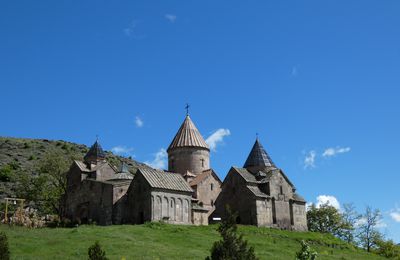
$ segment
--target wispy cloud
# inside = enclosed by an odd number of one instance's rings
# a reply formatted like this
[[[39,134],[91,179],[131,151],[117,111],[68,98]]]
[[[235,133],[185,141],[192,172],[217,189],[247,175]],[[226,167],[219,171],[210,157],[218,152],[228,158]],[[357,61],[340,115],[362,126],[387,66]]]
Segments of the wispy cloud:
[[[147,161],[144,163],[146,164],[153,168],[158,169],[165,169],[167,164],[167,153],[165,149],[163,148],[161,148],[158,152],[154,154],[154,158],[151,162]]]
[[[124,156],[134,156],[134,154],[132,153],[134,149],[133,148],[125,147],[127,146],[118,145],[120,146],[113,147],[111,150],[114,154]]]
[[[144,123],[142,119],[138,116],[136,116],[135,119],[135,123],[136,127],[140,128],[143,127]]]
[[[141,39],[145,38],[145,35],[138,34],[137,29],[139,22],[140,21],[134,20],[133,20],[123,31],[126,36],[130,38],[137,39]]]
[[[225,136],[229,136],[231,134],[229,129],[225,129],[221,128],[212,133],[206,140],[206,143],[211,147],[209,148],[213,151],[216,151],[216,148],[219,143],[223,142],[223,140]]]
[[[395,221],[398,222],[400,222],[400,208],[395,208],[397,209],[392,210],[390,213],[391,218]]]
[[[315,167],[316,152],[313,150],[312,150],[307,153],[306,154],[305,158],[304,159],[304,169],[315,168],[316,166]]]
[[[175,23],[175,22],[177,18],[177,16],[172,14],[165,14],[164,17],[171,23]]]
[[[339,146],[335,148],[331,147],[324,149],[322,153],[315,151],[317,150],[312,150],[308,152],[303,152],[305,155],[303,162],[304,166],[304,169],[311,169],[316,167],[317,165],[317,161],[319,162],[320,159],[325,159],[336,156],[340,154],[342,154],[347,153],[351,151],[351,147],[339,147]]]
[[[333,147],[325,149],[325,150],[322,155],[324,157],[331,157],[336,155],[339,154],[350,152],[351,148],[349,147],[340,147],[332,148]]]

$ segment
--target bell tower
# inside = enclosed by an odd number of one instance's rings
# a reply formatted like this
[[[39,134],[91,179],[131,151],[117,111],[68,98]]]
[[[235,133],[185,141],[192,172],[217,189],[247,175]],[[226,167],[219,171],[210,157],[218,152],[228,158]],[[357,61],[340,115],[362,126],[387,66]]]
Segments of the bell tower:
[[[210,168],[210,149],[202,136],[190,118],[188,111],[188,106],[186,106],[187,112],[185,119],[167,150],[168,156],[168,170],[172,172],[177,172],[184,176],[189,173],[197,175]]]

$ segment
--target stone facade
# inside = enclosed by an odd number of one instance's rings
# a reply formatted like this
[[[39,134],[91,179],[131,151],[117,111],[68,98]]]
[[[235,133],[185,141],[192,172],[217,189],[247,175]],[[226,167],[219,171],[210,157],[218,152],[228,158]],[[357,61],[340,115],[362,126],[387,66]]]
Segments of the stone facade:
[[[283,172],[275,166],[257,139],[244,168],[232,167],[225,179],[222,185],[222,190],[215,204],[217,209],[212,213],[212,217],[226,218],[226,207],[228,204],[232,211],[238,213],[237,223],[243,224],[272,227],[289,230],[298,230],[302,231],[307,230],[306,210],[306,203],[304,199],[295,192],[296,190],[294,186]]]
[[[139,167],[134,177],[123,164],[120,170],[108,163],[100,144],[96,141],[85,156],[83,161],[74,161],[67,175],[67,186],[65,212],[65,216],[75,221],[86,222],[95,222],[101,225],[120,224],[128,223],[135,224],[141,224],[150,221],[163,221],[173,224],[181,224],[208,225],[209,220],[226,217],[226,205],[230,206],[232,210],[238,212],[238,223],[260,226],[273,227],[291,230],[307,230],[307,225],[305,207],[306,202],[297,194],[294,186],[283,172],[273,164],[271,159],[257,140],[243,168],[232,167],[222,183],[218,176],[210,166],[210,149],[188,115],[168,148],[168,166],[169,172],[153,169],[149,167]]]
[[[147,221],[162,221],[173,224],[191,224],[191,198],[193,191],[180,175],[172,173],[159,172],[154,170],[143,170],[139,169],[131,186],[128,192],[128,215],[127,222],[137,224],[141,224]],[[182,182],[177,185],[170,181],[170,185],[164,185],[167,183],[153,183],[148,181],[149,178],[158,177],[162,175],[174,175],[175,179],[182,179]]]
[[[115,223],[121,223],[123,220],[122,208],[124,207],[122,202],[132,180],[133,179],[119,180],[114,179],[118,174],[116,168],[105,161],[101,161],[94,165],[79,161],[74,161],[67,175],[67,182],[66,205],[65,207],[66,217],[72,220],[85,223],[90,222],[95,222],[101,225],[109,225]]]
[[[188,171],[192,173],[201,173],[206,170],[210,169],[209,150],[195,147],[182,147],[178,148],[172,149],[168,152],[168,171],[184,174]]]
[[[214,171],[212,169],[205,171],[199,175],[198,175],[189,182],[190,185],[194,191],[194,196],[193,194],[194,199],[198,201],[198,202],[207,212],[208,217],[215,209],[215,202],[221,191],[221,185],[222,183],[219,178]]]

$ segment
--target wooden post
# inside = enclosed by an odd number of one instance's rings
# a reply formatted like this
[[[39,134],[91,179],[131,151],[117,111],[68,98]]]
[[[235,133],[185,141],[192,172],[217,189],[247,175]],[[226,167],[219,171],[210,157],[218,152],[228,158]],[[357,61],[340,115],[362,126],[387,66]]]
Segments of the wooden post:
[[[8,223],[8,216],[7,218],[8,214],[8,198],[4,199],[6,200],[5,215],[5,223]]]

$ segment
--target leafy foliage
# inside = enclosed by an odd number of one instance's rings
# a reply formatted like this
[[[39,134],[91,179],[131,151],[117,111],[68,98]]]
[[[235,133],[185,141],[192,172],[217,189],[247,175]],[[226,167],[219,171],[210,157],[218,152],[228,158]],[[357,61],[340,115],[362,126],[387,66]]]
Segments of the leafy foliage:
[[[0,259],[2,260],[6,260],[10,259],[10,255],[8,243],[7,237],[5,233],[1,232],[0,233]]]
[[[211,250],[211,257],[208,257],[205,259],[210,260],[254,260],[258,259],[255,255],[253,247],[249,247],[247,241],[243,239],[242,235],[237,236],[237,227],[236,222],[237,214],[233,214],[227,206],[227,218],[222,222],[218,228],[218,231],[222,237],[222,240],[215,242]]]
[[[301,249],[296,254],[296,260],[315,260],[317,257],[317,252],[316,252],[310,248],[309,244],[306,241],[302,240],[301,243]]]
[[[88,248],[88,259],[91,260],[107,260],[106,254],[104,250],[102,250],[100,245],[98,241],[96,241],[95,244],[94,244]]]
[[[378,240],[375,240],[375,243],[377,248],[375,252],[376,253],[382,256],[395,259],[400,260],[400,246],[395,244],[393,241],[394,240],[388,240],[386,241],[382,239]]]
[[[339,234],[339,238],[340,238],[345,241],[353,244],[357,241],[355,241],[355,236],[354,234],[356,229],[356,225],[359,221],[361,219],[361,215],[355,210],[355,206],[351,203],[347,203],[349,204],[343,204],[342,215],[342,220],[344,224],[344,228],[342,228],[340,233]]]
[[[323,204],[318,208],[313,204],[307,212],[307,216],[308,226],[310,231],[325,233],[329,233],[333,235],[338,236],[346,229],[350,229],[350,227],[343,221],[342,216],[336,208],[327,203]]]
[[[8,182],[12,181],[15,172],[19,169],[19,165],[15,162],[10,162],[10,163],[3,165],[0,169],[0,181],[4,182]]]
[[[50,154],[47,154],[36,166],[37,175],[20,175],[19,180],[18,196],[26,199],[35,203],[35,205],[42,214],[56,214],[61,215],[64,201],[63,200],[63,195],[66,190],[66,173],[72,161],[72,157],[68,160],[66,160],[64,155],[57,153]]]

